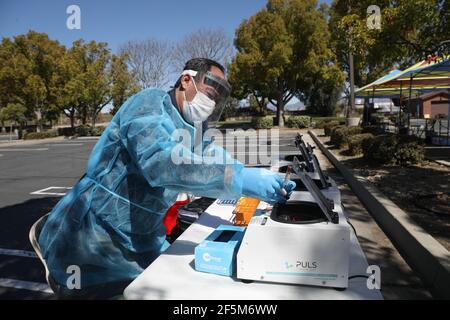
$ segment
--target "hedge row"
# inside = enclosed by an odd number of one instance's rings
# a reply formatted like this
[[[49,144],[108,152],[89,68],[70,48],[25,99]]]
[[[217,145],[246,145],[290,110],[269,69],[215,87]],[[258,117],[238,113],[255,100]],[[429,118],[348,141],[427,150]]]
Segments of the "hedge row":
[[[324,132],[326,136],[330,136],[331,134],[331,132],[334,127],[338,127],[340,125],[339,121],[330,121],[323,125]]]
[[[318,129],[323,129],[331,124],[341,125],[345,124],[345,119],[334,117],[330,117],[328,118],[327,118],[316,120],[314,127]]]
[[[273,118],[269,117],[253,117],[251,123],[252,127],[256,129],[271,129],[273,126]]]
[[[376,162],[382,164],[406,166],[414,164],[420,164],[425,158],[425,151],[423,141],[415,137],[399,135],[381,135],[373,138],[364,140],[362,144],[363,152],[365,158]]]
[[[27,132],[23,135],[23,139],[25,140],[38,139],[43,139],[57,137],[58,135],[58,131],[56,130],[47,130],[49,131],[37,132]]]
[[[23,140],[38,139],[42,139],[51,138],[59,136],[101,136],[106,127],[95,127],[93,128],[89,126],[81,126],[73,128],[59,128],[54,130],[50,130],[41,132],[25,132],[23,136]]]
[[[301,128],[305,128],[309,127],[311,121],[310,117],[306,116],[290,116],[287,120],[286,122],[286,126],[290,128],[296,128],[300,129]]]
[[[105,127],[96,127],[92,128],[91,126],[86,125],[82,125],[74,128],[69,127],[63,128],[58,128],[58,135],[65,136],[99,136],[102,134],[105,129]]]
[[[362,128],[358,127],[349,127],[341,125],[338,121],[329,121],[322,125],[326,136],[331,136],[331,141],[339,147],[347,144],[350,155],[357,155],[362,153],[366,159],[376,162],[380,164],[406,166],[414,164],[419,164],[425,160],[425,151],[423,141],[415,137],[403,135],[381,135],[378,126],[373,125]]]
[[[353,136],[351,136],[348,140],[348,149],[350,154],[353,155],[358,155],[363,153],[363,144],[373,140],[374,136],[373,134],[369,133],[363,133],[361,134],[357,134]]]
[[[350,127],[344,126],[338,126],[333,128],[331,132],[331,138],[330,140],[339,147],[343,146],[348,144],[350,138],[355,135],[362,133],[362,129],[363,128],[354,126]]]

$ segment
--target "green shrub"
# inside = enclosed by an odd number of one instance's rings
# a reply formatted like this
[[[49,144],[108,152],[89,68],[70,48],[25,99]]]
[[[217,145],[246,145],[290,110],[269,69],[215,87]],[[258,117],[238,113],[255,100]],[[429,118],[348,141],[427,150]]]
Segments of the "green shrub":
[[[58,131],[56,130],[47,130],[49,131],[37,132],[28,132],[24,134],[23,138],[24,140],[39,139],[43,139],[57,137],[58,135]]]
[[[393,135],[381,135],[376,137],[371,141],[365,141],[363,144],[363,149],[364,157],[368,159],[376,162],[382,164],[395,164],[395,160],[394,156],[397,143],[397,138]]]
[[[90,126],[88,125],[81,125],[75,128],[75,134],[79,136],[90,136],[91,134],[91,130],[92,130]]]
[[[87,125],[82,125],[74,128],[68,127],[62,128],[58,128],[58,135],[68,136],[72,136],[76,135],[81,136],[100,136],[106,128],[102,126],[92,128],[91,126]]]
[[[363,153],[363,144],[366,143],[371,143],[374,138],[374,135],[370,133],[363,133],[361,134],[357,134],[353,136],[351,136],[348,140],[349,153],[352,155],[358,155]]]
[[[338,124],[345,124],[345,118],[341,117],[313,117],[312,120],[317,122],[322,121],[326,123],[327,122],[336,121],[340,123]]]
[[[362,132],[362,128],[354,126],[350,127],[344,126],[338,126],[340,127],[336,127],[332,130],[331,137],[331,142],[335,143],[338,147],[340,147],[347,144],[349,140],[349,138],[353,136],[354,135],[359,134]]]
[[[330,131],[330,141],[334,143],[336,143],[337,139],[338,132],[345,128],[345,126],[341,125],[336,125],[338,126],[333,126],[331,127],[329,133]]]
[[[309,116],[291,116],[287,119],[286,124],[286,126],[290,128],[305,128],[309,127],[311,121]]]
[[[423,162],[425,158],[425,154],[424,143],[419,139],[415,137],[407,136],[401,136],[398,143],[395,155],[396,160],[396,164],[403,166],[406,166],[414,164],[419,164]]]
[[[59,135],[59,134],[57,129],[52,129],[45,131],[45,132],[52,137],[58,137]]]
[[[334,117],[331,117],[327,118],[315,118],[317,119],[312,118],[312,120],[314,124],[314,128],[321,129],[325,129],[325,126],[330,125],[341,125],[345,124],[345,119],[338,118]]]
[[[91,135],[94,136],[101,136],[106,128],[107,127],[101,126],[99,127],[95,127],[91,129]]]
[[[270,117],[253,117],[251,123],[253,128],[258,129],[271,129],[273,126],[273,119]]]
[[[329,137],[330,135],[330,141],[333,142],[336,138],[336,131],[340,129],[346,127],[343,125],[337,125],[339,126],[335,126],[331,127]]]
[[[330,136],[333,128],[339,126],[339,121],[331,121],[324,124],[323,129],[324,127],[324,132],[326,136]]]
[[[363,140],[362,143],[362,148],[363,154],[366,159],[371,159],[373,158],[369,156],[369,154],[377,140],[377,139],[381,139],[377,136],[373,136],[375,137],[372,139]]]
[[[319,129],[323,129],[325,125],[328,122],[321,120],[317,120],[319,121],[313,122],[314,124],[314,128]]]
[[[369,159],[381,164],[407,166],[413,164],[419,164],[424,160],[425,156],[424,157],[425,152],[423,142],[417,138],[408,136],[388,135],[381,135],[376,137],[371,141],[367,141],[363,142],[363,151],[365,158]]]
[[[69,127],[65,127],[61,128],[58,128],[58,135],[63,136],[73,136],[75,133],[75,128]]]

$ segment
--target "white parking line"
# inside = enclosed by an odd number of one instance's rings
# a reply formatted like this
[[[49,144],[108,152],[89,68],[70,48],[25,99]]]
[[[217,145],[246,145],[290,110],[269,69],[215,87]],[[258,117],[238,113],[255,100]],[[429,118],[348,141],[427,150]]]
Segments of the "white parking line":
[[[13,279],[4,278],[0,278],[0,287],[12,288],[19,289],[23,289],[31,291],[43,292],[52,294],[53,292],[49,286],[47,285],[49,284],[33,282],[17,280]]]
[[[63,196],[67,193],[57,192],[47,192],[53,189],[62,189],[69,190],[73,188],[71,187],[64,187],[52,186],[39,190],[29,193],[32,195],[54,195]]]
[[[6,249],[0,248],[0,255],[6,255],[23,257],[32,258],[38,258],[37,254],[36,253],[32,251],[18,250],[10,249]]]
[[[4,148],[0,149],[0,152],[6,152],[25,151],[46,151],[50,149],[48,148],[31,148],[27,149],[23,148],[11,149],[2,149]]]

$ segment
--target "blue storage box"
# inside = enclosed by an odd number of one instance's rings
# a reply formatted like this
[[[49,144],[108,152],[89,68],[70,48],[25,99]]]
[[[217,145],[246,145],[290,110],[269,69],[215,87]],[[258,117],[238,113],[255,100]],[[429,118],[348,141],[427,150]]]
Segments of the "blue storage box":
[[[203,242],[196,246],[195,251],[195,269],[199,271],[221,275],[230,276],[234,274],[236,266],[236,255],[245,232],[245,227],[225,225],[220,225],[217,229],[212,232]]]

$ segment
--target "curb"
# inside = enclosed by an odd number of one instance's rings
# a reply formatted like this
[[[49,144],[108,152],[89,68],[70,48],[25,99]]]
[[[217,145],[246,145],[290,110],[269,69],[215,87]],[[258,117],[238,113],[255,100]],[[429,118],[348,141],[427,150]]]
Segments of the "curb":
[[[386,234],[403,257],[413,270],[419,274],[425,285],[430,287],[433,293],[439,298],[450,299],[450,253],[438,242],[422,228],[410,220],[409,216],[400,208],[394,203],[383,195],[380,191],[360,177],[354,175],[351,170],[347,168],[328,150],[311,130],[307,131],[320,149],[330,161],[340,172],[352,190],[357,195],[361,202]]]
[[[427,159],[428,161],[432,161],[441,165],[448,167],[450,167],[450,163],[449,161],[439,160],[431,159]]]
[[[100,138],[100,136],[86,136],[84,137],[79,137],[71,139],[69,139],[73,141],[80,140],[99,140]]]

